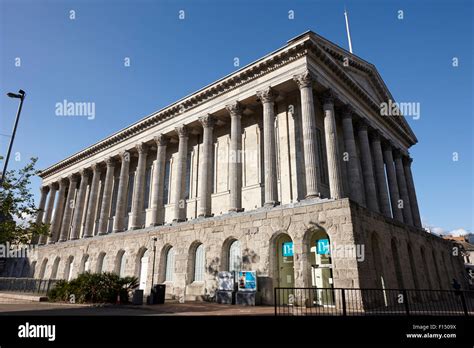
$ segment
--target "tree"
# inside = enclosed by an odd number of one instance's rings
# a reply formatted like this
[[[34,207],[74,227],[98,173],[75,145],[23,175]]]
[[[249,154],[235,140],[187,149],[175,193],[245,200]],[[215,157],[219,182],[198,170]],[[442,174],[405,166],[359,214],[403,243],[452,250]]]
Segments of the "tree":
[[[0,188],[0,244],[5,244],[8,242],[11,244],[25,244],[30,242],[34,238],[41,235],[48,235],[50,226],[42,223],[36,223],[36,219],[38,212],[34,202],[33,195],[30,191],[31,177],[38,175],[40,171],[34,168],[37,162],[37,158],[31,158],[29,162],[24,168],[17,170],[8,170]],[[4,158],[0,156],[0,160]]]

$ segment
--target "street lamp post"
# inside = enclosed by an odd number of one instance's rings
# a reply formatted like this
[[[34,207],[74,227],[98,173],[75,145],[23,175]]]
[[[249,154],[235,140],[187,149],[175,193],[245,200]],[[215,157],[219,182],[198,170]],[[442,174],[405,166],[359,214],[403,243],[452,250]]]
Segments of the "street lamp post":
[[[1,178],[0,179],[0,185],[2,185],[5,177],[11,152],[11,151],[16,133],[16,131],[18,124],[23,103],[25,97],[25,93],[24,91],[20,89],[18,93],[7,93],[7,96],[11,98],[16,98],[20,99],[19,107],[18,108],[14,126],[12,135],[10,141],[8,151],[6,157],[4,166]]]

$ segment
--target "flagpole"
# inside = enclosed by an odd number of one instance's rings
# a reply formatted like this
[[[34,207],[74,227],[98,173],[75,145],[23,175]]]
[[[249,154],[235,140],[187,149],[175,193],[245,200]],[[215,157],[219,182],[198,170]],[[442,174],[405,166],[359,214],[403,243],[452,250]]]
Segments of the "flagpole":
[[[349,24],[348,15],[346,9],[344,9],[344,13],[346,26],[347,36],[348,38],[349,50],[351,54],[353,53],[352,46],[351,38],[350,33]]]

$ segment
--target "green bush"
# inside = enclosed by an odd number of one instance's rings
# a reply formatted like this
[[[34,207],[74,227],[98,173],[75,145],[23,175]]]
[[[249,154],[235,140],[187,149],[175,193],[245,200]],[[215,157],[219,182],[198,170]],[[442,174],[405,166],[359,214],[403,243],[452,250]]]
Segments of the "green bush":
[[[80,274],[77,278],[70,281],[60,280],[48,294],[49,299],[53,301],[70,301],[73,294],[75,303],[115,303],[120,295],[120,303],[128,303],[129,297],[130,292],[138,287],[138,279],[135,277],[126,277],[120,278],[117,274],[108,272],[100,273],[93,273],[88,272]]]

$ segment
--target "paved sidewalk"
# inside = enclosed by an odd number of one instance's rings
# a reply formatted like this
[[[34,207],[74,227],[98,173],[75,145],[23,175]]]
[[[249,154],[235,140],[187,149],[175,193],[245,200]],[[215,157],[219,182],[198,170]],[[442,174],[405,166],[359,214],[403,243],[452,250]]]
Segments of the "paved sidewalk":
[[[46,302],[28,303],[0,304],[0,316],[9,315],[54,315],[60,316],[65,315],[78,316],[82,315],[91,316],[109,315],[126,316],[160,315],[163,316],[223,316],[274,316],[274,306],[258,306],[252,307],[246,306],[226,305],[204,302],[194,302],[180,303],[173,301],[168,301],[162,305],[145,305],[141,306],[125,305],[108,305],[98,306],[77,304],[57,303]]]

